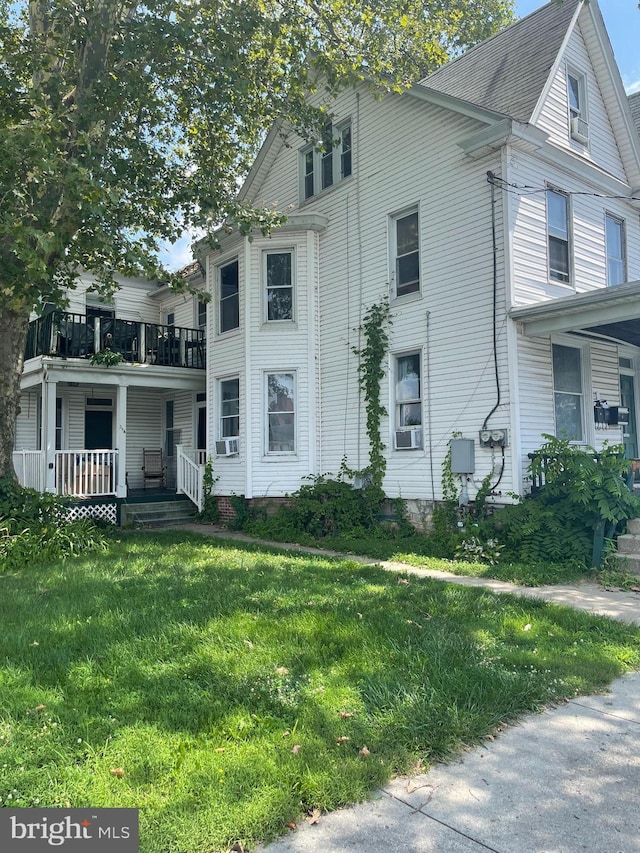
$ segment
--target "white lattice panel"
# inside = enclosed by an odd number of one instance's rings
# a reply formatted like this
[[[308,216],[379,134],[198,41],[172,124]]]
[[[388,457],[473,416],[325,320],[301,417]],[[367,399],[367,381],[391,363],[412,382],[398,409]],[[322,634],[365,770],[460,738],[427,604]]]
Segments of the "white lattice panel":
[[[117,522],[117,503],[105,503],[103,504],[78,504],[69,508],[68,512],[71,520],[78,520],[90,518],[106,522],[115,525]]]

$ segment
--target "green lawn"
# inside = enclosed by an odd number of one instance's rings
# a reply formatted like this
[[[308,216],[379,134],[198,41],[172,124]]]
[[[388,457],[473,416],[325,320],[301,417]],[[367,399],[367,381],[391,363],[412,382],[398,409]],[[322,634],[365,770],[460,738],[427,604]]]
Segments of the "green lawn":
[[[140,807],[142,853],[209,853],[278,834],[307,810],[332,808],[358,800],[393,773],[424,766],[488,735],[503,721],[564,697],[600,689],[618,674],[640,664],[640,631],[602,619],[536,602],[395,574],[350,562],[279,553],[174,532],[123,534],[106,553],[0,576],[0,795],[3,806]]]

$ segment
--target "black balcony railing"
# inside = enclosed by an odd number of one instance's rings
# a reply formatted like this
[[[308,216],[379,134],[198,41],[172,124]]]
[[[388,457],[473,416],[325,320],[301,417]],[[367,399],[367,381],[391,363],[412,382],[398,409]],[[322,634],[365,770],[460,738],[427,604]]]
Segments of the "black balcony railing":
[[[141,322],[105,317],[88,317],[82,314],[59,311],[54,311],[30,323],[25,350],[25,360],[44,355],[68,358],[89,358],[97,352],[109,349],[120,354],[125,362],[155,364],[173,367],[204,369],[206,356],[204,331],[198,329]]]

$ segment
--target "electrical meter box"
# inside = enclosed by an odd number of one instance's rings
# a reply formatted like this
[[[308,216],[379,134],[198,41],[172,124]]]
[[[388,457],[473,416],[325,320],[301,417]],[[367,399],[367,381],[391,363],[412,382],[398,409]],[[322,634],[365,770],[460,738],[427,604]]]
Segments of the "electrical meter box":
[[[470,474],[475,472],[475,443],[473,439],[458,438],[451,440],[451,470],[453,474]]]

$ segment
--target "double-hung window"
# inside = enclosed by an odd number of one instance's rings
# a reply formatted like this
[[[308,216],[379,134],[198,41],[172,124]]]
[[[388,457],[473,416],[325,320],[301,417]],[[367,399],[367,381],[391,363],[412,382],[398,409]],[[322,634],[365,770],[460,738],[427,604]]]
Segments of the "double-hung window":
[[[329,123],[325,125],[320,142],[315,145],[311,145],[304,148],[301,154],[302,188],[302,195],[304,200],[311,198],[343,180],[352,174],[353,155],[353,147],[351,123],[347,121],[337,125]]]
[[[605,214],[605,232],[607,271],[607,282],[609,286],[623,283],[626,279],[625,225],[623,220],[609,214]]]
[[[396,448],[410,449],[422,446],[422,402],[421,357],[419,352],[395,357],[395,415],[396,437],[395,444]]]
[[[266,289],[265,297],[266,307],[266,318],[267,322],[276,321],[290,321],[294,319],[293,308],[293,250],[284,250],[282,251],[266,251],[263,255],[263,272]]]
[[[220,405],[219,436],[222,439],[239,436],[239,378],[234,378],[221,380],[219,384],[220,394]]]
[[[266,375],[267,420],[266,425],[266,453],[294,453],[296,449],[295,406],[295,373],[270,373]]]
[[[546,194],[547,202],[547,225],[549,277],[553,280],[565,283],[570,282],[570,242],[569,203],[568,196],[560,191],[549,189]]]
[[[582,353],[580,348],[553,343],[552,348],[555,425],[555,433],[558,438],[578,442],[584,441],[584,433],[583,414],[584,410],[582,374]]]
[[[420,290],[420,257],[419,234],[419,215],[417,209],[393,217],[391,222],[392,228],[391,241],[392,245],[393,265],[392,275],[394,279],[396,296],[403,296]]]
[[[239,262],[235,260],[220,267],[218,271],[219,281],[219,332],[223,333],[239,327]]]

